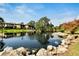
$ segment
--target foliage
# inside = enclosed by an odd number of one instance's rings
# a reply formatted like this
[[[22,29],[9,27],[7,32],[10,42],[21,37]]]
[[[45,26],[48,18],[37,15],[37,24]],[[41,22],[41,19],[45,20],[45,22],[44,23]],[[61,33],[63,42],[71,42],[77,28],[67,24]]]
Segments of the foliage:
[[[53,29],[52,30],[53,26],[51,23],[48,22],[51,20],[46,17],[43,17],[41,18],[40,19],[37,23],[36,21],[35,28],[37,32],[41,32],[52,31]]]
[[[55,26],[54,29],[55,32],[64,32],[65,31],[64,28],[60,28],[59,26]]]
[[[32,21],[32,20],[28,23],[27,24],[28,26],[34,28],[35,28],[35,21]]]
[[[74,31],[74,33],[79,33],[79,27],[77,27]]]
[[[66,23],[61,24],[59,27],[65,29],[63,30],[67,31],[71,33],[75,33],[74,32],[77,28],[78,26],[79,28],[79,20],[76,20]]]
[[[0,18],[0,22],[4,22],[4,20],[1,16]]]

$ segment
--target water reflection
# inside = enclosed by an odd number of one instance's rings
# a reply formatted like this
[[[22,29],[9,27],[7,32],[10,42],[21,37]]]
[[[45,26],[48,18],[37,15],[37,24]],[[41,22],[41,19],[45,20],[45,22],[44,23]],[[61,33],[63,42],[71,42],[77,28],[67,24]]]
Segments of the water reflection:
[[[49,35],[47,34],[36,34],[36,38],[42,45],[47,44],[49,39]]]
[[[57,40],[61,38],[57,38],[57,37],[54,38],[51,36],[52,33],[33,33],[33,32],[30,33],[30,32],[29,33],[22,33],[22,32],[21,33],[4,33],[4,36],[3,36],[3,41],[0,42],[4,42],[4,43],[0,43],[1,45],[0,45],[1,47],[0,47],[0,50],[5,45],[5,46],[12,46],[13,48],[18,48],[18,47],[21,47],[22,46],[26,48],[40,48],[43,47],[46,48],[48,44],[49,45],[50,44],[54,46],[56,45],[55,42],[62,42],[60,40]],[[60,43],[58,43],[58,46]],[[8,39],[6,40],[6,39]],[[4,44],[5,43],[5,44]]]
[[[2,51],[5,45],[6,44],[2,41],[4,40],[0,40],[0,51]]]
[[[4,36],[1,38],[7,38],[18,37],[23,36],[27,33],[21,33],[23,32],[19,33],[4,33]]]
[[[48,41],[50,37],[49,33],[28,33],[28,35],[30,39],[31,40],[35,39],[39,41],[42,45],[44,44],[48,44],[49,42]]]

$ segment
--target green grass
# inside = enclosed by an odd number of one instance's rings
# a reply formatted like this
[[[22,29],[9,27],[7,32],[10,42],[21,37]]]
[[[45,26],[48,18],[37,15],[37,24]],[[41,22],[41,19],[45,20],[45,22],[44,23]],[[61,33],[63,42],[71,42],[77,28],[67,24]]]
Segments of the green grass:
[[[3,29],[5,30],[0,29],[0,33],[4,32],[5,33],[14,33],[25,32],[33,32],[35,30],[23,29]]]
[[[79,27],[77,27],[74,31],[75,33],[79,33]]]
[[[79,56],[79,42],[75,43],[73,43],[69,48],[69,50],[66,54],[65,52],[65,56]]]

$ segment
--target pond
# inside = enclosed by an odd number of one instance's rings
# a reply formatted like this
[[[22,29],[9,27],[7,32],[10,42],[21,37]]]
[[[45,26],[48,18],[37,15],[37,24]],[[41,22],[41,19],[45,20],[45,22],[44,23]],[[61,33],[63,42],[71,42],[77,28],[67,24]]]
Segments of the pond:
[[[37,48],[45,48],[49,45],[51,45],[56,46],[55,41],[59,42],[60,43],[62,39],[63,38],[59,38],[59,37],[55,35],[56,36],[52,36],[52,33],[44,33],[40,34],[32,33],[3,33],[5,34],[4,37],[0,37],[0,41],[1,39],[0,44],[0,48],[1,50],[4,46],[4,48],[8,46],[11,47],[13,47],[15,49],[20,47],[31,48],[31,49],[34,48],[32,49]]]

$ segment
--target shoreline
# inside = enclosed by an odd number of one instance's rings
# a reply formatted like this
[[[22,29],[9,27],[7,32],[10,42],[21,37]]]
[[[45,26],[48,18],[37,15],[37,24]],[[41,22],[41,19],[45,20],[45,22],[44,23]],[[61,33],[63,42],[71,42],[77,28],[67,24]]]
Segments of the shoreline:
[[[79,35],[77,34],[73,35],[73,34],[59,33],[54,33],[57,35],[61,36],[63,39],[61,44],[57,47],[51,46],[53,45],[48,45],[46,49],[45,48],[35,49],[30,50],[29,48],[19,47],[21,48],[14,49],[11,47],[6,47],[1,53],[0,51],[0,56],[68,56],[66,55],[71,56],[72,56],[71,53],[71,51],[74,55],[75,53],[74,52],[76,51],[72,52],[73,50],[72,48],[74,47],[75,50],[75,47],[78,51],[77,47],[79,46],[76,47],[75,45],[79,45],[76,43],[79,43]],[[65,38],[64,39],[64,37],[65,37]],[[70,53],[70,54],[69,55],[69,53]]]
[[[34,32],[36,30],[24,29],[3,29],[5,30],[0,30],[0,33],[14,33],[25,32]]]

